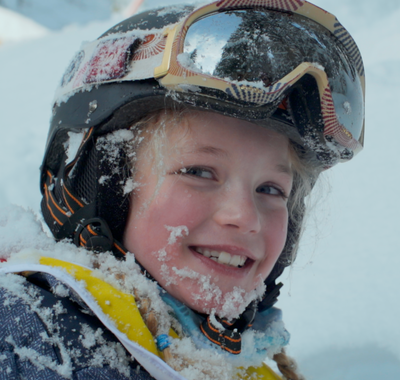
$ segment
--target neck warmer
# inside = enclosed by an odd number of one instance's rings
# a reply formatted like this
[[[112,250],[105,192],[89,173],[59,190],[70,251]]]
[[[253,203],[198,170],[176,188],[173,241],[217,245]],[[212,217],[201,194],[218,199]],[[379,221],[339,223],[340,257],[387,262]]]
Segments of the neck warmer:
[[[216,318],[215,320],[209,316],[195,312],[185,305],[160,288],[160,295],[165,303],[172,308],[174,316],[182,326],[183,333],[192,339],[197,348],[203,348],[215,350],[222,354],[229,360],[233,362],[237,365],[247,365],[259,365],[267,356],[271,357],[276,353],[281,351],[283,346],[287,345],[289,341],[290,335],[285,328],[282,319],[282,313],[279,309],[272,307],[261,312],[256,310],[252,324],[248,326],[244,332],[240,333],[230,329],[231,325],[227,321]],[[237,347],[238,339],[240,342],[240,350],[231,349],[230,347]],[[211,329],[212,333],[208,333]]]

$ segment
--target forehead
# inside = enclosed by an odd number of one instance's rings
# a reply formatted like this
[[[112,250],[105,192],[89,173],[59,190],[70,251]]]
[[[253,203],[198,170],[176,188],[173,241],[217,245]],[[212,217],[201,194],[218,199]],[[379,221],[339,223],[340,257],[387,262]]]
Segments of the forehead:
[[[165,124],[172,124],[172,128],[167,126],[166,133],[170,147],[176,150],[177,153],[190,153],[194,152],[218,156],[228,156],[234,153],[241,154],[248,154],[256,150],[260,155],[272,151],[278,157],[285,157],[289,149],[289,139],[285,136],[272,130],[254,124],[250,122],[209,112],[200,111],[182,115],[179,119],[171,120]]]

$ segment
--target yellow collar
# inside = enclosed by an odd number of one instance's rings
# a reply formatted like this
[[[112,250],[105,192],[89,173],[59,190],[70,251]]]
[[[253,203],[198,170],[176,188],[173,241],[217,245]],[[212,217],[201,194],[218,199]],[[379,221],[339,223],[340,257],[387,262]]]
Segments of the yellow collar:
[[[92,296],[106,316],[112,321],[119,331],[125,334],[128,339],[136,343],[145,349],[158,357],[162,358],[161,354],[158,350],[153,336],[147,327],[136,304],[134,296],[120,291],[108,283],[94,276],[92,270],[83,267],[79,265],[48,257],[41,257],[40,264],[51,267],[60,268],[66,270],[68,274],[81,283]],[[265,364],[260,368],[249,367],[244,375],[239,375],[239,379],[243,380],[256,378],[260,380],[280,380],[282,379]],[[174,338],[178,337],[175,334]]]

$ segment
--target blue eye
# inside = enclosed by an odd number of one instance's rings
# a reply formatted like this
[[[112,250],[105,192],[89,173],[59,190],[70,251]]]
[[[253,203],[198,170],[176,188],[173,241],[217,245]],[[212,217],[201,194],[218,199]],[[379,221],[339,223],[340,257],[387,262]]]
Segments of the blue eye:
[[[285,198],[286,198],[286,196],[283,191],[279,189],[276,187],[266,184],[262,185],[260,185],[256,190],[257,193],[261,193],[269,195],[281,196]]]
[[[204,168],[198,167],[188,167],[190,168],[186,168],[180,169],[180,173],[192,176],[197,177],[208,179],[212,179],[213,177],[213,173],[209,170]]]

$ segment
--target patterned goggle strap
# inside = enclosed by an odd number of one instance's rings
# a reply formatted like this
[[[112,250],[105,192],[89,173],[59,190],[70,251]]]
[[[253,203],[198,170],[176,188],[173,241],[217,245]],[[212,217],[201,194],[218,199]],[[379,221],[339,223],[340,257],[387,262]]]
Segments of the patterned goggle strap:
[[[215,316],[216,321],[218,322],[220,326],[216,327],[209,315],[200,325],[200,329],[204,335],[206,337],[213,343],[219,346],[224,350],[232,354],[237,355],[241,353],[241,336],[244,331],[251,326],[256,314],[257,307],[255,302],[252,302],[246,309],[242,315],[237,319],[230,322],[226,319]],[[222,325],[223,329],[220,329]]]
[[[88,203],[76,196],[68,186],[65,179],[76,163],[81,152],[93,134],[93,128],[86,131],[74,160],[67,165],[63,171],[62,179],[56,178],[50,170],[46,171],[47,177],[44,186],[44,197],[42,203],[42,209],[44,209],[44,216],[53,234],[57,240],[68,238],[73,239],[75,245],[84,247],[91,250],[100,251],[112,251],[117,257],[124,258],[127,252],[121,243],[113,239],[112,233],[104,219],[96,216],[96,208],[94,202]],[[61,197],[63,202],[59,201]]]

